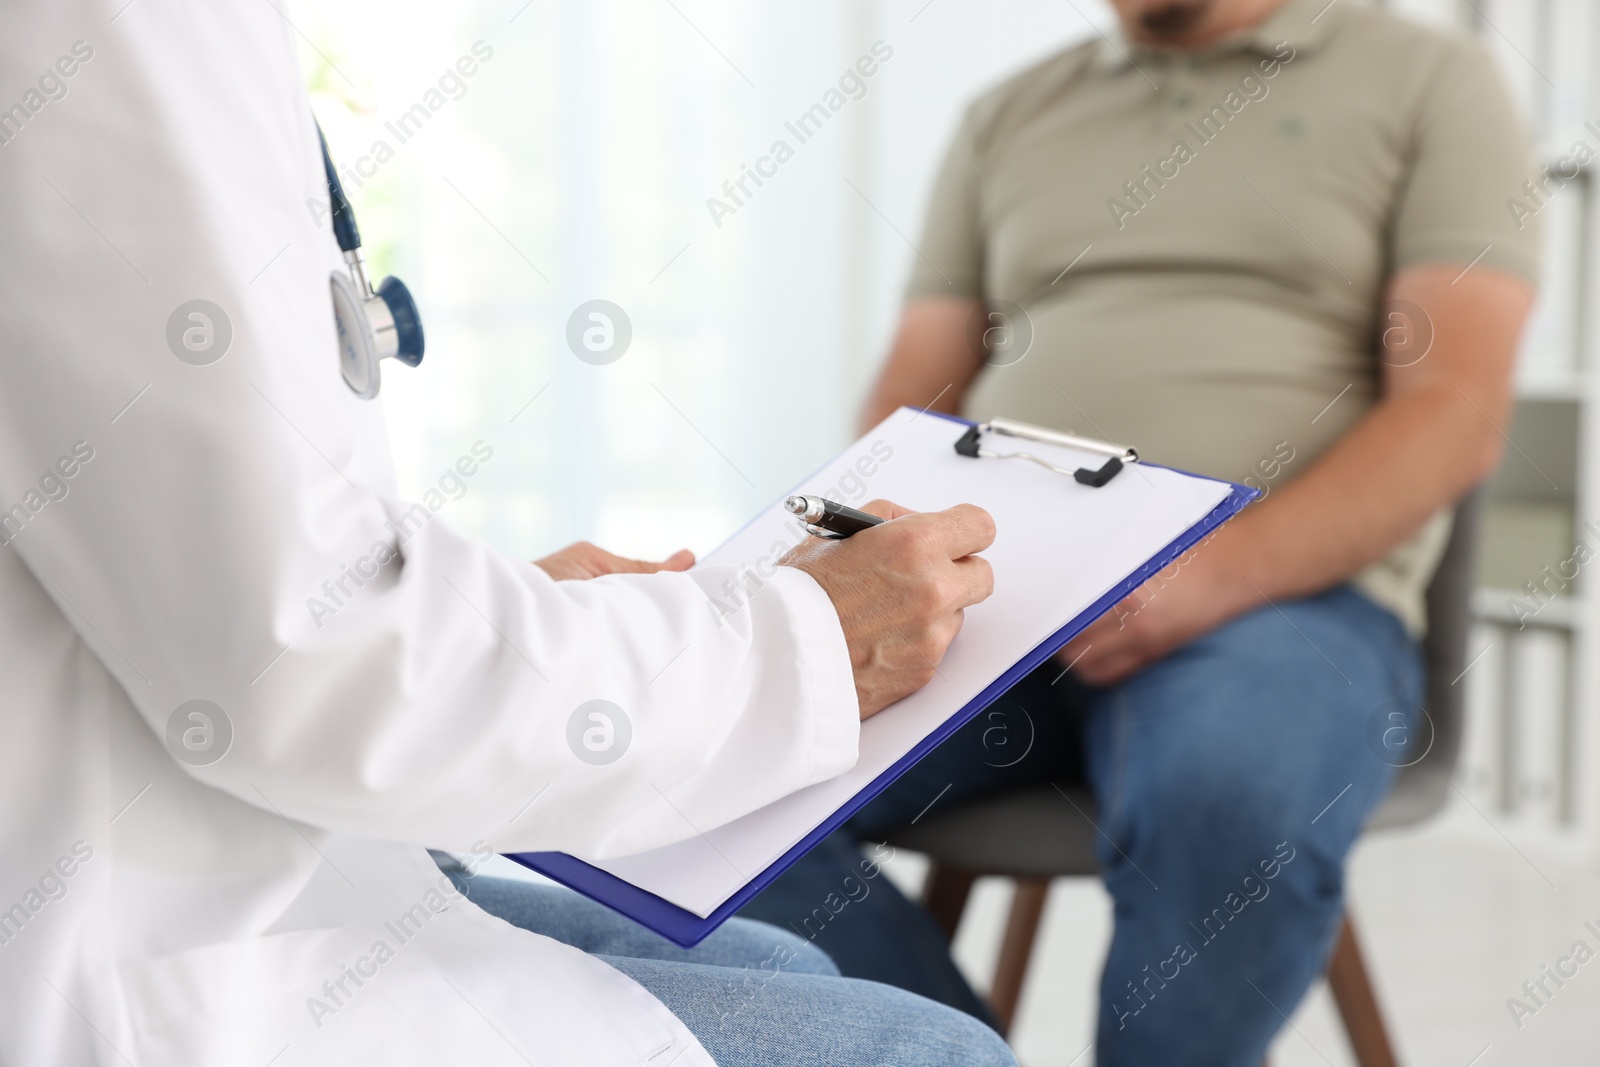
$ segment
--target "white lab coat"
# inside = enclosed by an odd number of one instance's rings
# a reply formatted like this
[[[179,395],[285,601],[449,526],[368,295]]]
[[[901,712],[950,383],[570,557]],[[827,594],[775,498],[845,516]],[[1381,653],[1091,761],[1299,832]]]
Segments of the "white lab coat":
[[[327,275],[340,264],[329,230],[305,206],[326,190],[290,26],[267,0],[137,0],[112,22],[123,1],[10,0],[0,12],[0,108],[19,100],[28,117],[0,148],[0,508],[11,518],[0,560],[0,1061],[13,1067],[351,1064],[709,1064],[705,1051],[653,996],[605,964],[444,897],[424,848],[566,851],[597,858],[684,838],[849,767],[856,757],[857,711],[844,637],[826,594],[806,575],[785,569],[720,626],[706,602],[729,574],[622,576],[564,584],[431,520],[384,571],[317,626],[306,605],[327,579],[395,536],[384,524],[400,514],[380,403],[356,400],[339,376]],[[566,743],[570,712],[590,698],[611,699],[631,717],[632,741],[623,759],[602,767],[577,760]],[[172,309],[196,297],[216,302],[232,320],[232,347],[208,367],[176,359],[165,338]],[[198,698],[222,707],[235,734],[225,757],[205,767],[179,762],[165,743],[174,709]],[[74,72],[26,95],[81,40]]]

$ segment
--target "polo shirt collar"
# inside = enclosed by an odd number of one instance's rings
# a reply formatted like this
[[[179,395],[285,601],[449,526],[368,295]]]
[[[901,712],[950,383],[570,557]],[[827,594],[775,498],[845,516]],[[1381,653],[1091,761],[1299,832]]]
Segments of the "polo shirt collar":
[[[1166,58],[1176,55],[1190,55],[1201,58],[1241,51],[1252,51],[1264,55],[1273,55],[1281,43],[1286,42],[1298,53],[1315,51],[1327,41],[1344,17],[1343,9],[1354,0],[1289,0],[1261,24],[1191,52],[1155,48],[1130,40],[1119,23],[1104,34],[1098,45],[1095,60],[1096,66],[1107,71],[1125,69],[1142,57]]]

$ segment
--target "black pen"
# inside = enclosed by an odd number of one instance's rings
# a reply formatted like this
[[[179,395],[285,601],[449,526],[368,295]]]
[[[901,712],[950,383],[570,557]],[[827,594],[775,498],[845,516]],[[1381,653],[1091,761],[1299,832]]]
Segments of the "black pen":
[[[884,519],[818,496],[796,495],[787,498],[784,505],[785,509],[806,523],[808,532],[815,536],[828,539],[842,539],[884,522]]]

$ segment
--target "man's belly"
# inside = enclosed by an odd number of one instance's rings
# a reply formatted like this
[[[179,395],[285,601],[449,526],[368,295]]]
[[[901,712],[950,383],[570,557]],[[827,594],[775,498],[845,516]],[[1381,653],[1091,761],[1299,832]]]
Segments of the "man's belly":
[[[1295,454],[1290,478],[1348,429],[1374,401],[1374,360],[1347,328],[1321,322],[1282,302],[1247,295],[1189,292],[1189,285],[1152,283],[1150,279],[1092,280],[1062,298],[1030,308],[1033,344],[1019,361],[986,367],[964,405],[965,415],[980,419],[1000,415],[1095,436],[1136,447],[1146,460],[1240,482],[1285,441]]]

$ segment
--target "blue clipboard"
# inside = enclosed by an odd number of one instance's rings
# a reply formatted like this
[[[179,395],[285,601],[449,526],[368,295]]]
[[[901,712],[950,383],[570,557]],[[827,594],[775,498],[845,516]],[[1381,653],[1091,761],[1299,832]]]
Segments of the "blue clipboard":
[[[684,948],[692,947],[708,936],[815,846],[840,827],[896,779],[977,716],[1085,628],[1155,574],[1163,570],[1256,498],[1260,491],[1234,482],[1231,493],[1211,513],[1184,532],[1120,583],[1037,646],[926,737],[905,756],[861,790],[798,843],[742,887],[711,914],[704,918],[570,855],[558,852],[509,853],[510,859],[628,917]],[[935,411],[925,412],[967,427],[976,425],[973,421]],[[1166,468],[1193,477],[1202,477],[1174,468]]]

